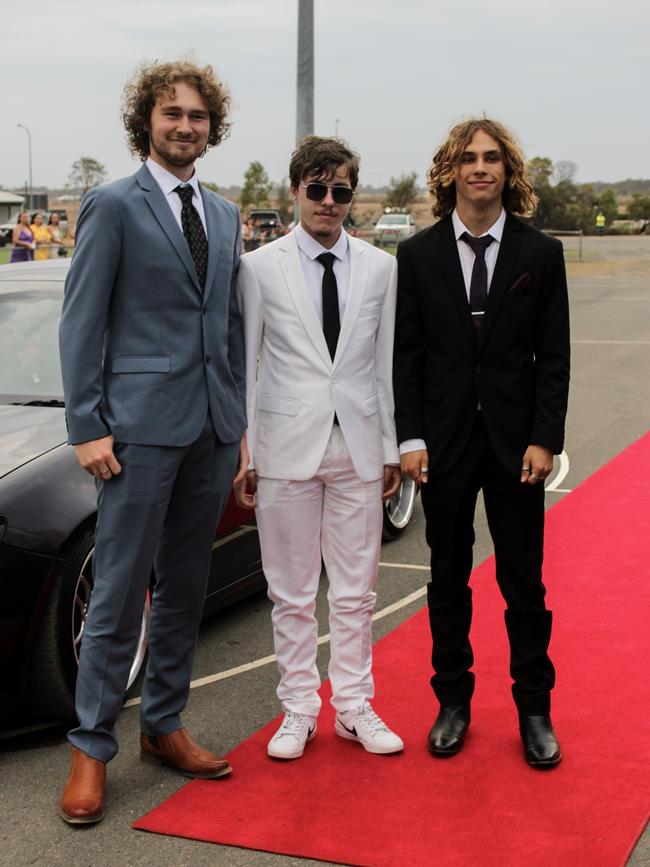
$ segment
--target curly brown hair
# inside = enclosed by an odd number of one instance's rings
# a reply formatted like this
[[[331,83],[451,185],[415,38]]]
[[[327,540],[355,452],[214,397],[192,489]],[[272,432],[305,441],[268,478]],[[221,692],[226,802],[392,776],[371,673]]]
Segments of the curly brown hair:
[[[230,96],[224,84],[217,79],[210,65],[200,67],[188,59],[168,63],[146,62],[141,65],[133,78],[124,87],[121,116],[127,132],[127,139],[131,153],[144,161],[150,153],[149,127],[152,110],[159,96],[164,93],[173,93],[175,83],[182,81],[194,86],[207,103],[210,121],[210,131],[206,147],[201,156],[211,147],[218,145],[229,133],[231,126],[227,119],[230,102]]]
[[[521,148],[514,135],[503,125],[497,121],[486,118],[471,118],[453,126],[446,140],[435,153],[427,177],[429,191],[433,199],[432,212],[435,217],[441,218],[452,212],[456,204],[455,174],[463,154],[477,131],[481,130],[499,143],[506,170],[506,181],[502,196],[502,203],[507,212],[528,217],[536,208],[538,199],[528,178],[527,165]]]
[[[337,168],[342,165],[346,166],[351,186],[356,189],[358,179],[360,158],[357,153],[349,149],[344,140],[334,137],[321,137],[314,135],[308,135],[301,139],[291,156],[289,171],[291,188],[297,189],[304,178],[310,176],[333,175]]]

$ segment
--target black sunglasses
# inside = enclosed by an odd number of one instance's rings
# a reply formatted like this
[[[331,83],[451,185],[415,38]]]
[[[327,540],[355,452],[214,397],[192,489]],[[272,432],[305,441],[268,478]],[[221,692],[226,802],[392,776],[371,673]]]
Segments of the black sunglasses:
[[[322,201],[326,196],[328,190],[331,190],[332,197],[335,203],[340,204],[346,204],[350,203],[354,195],[354,191],[351,187],[343,185],[330,185],[319,182],[311,182],[313,183],[301,184],[306,190],[307,198],[313,201]]]

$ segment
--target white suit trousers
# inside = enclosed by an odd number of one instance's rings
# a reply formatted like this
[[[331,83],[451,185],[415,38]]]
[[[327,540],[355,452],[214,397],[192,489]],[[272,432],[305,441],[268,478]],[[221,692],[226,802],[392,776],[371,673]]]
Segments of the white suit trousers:
[[[329,583],[328,597],[331,646],[329,669],[333,707],[340,712],[360,706],[374,695],[372,672],[372,617],[376,596],[374,590],[380,553],[383,513],[381,497],[384,480],[364,482],[358,478],[340,428],[334,425],[321,465],[313,478],[303,481],[258,478],[256,514],[269,597],[274,603],[272,618],[280,681],[277,693],[284,710],[317,716],[322,703],[318,693],[320,679],[316,664],[318,630],[315,615],[315,603],[321,570],[321,553]]]

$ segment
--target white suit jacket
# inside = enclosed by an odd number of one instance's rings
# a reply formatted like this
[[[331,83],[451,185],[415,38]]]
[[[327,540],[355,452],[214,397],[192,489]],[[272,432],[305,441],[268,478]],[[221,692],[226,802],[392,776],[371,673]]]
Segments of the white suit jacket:
[[[252,464],[260,477],[299,480],[314,477],[323,458],[336,413],[357,474],[364,482],[382,478],[384,464],[400,464],[393,415],[392,368],[396,291],[396,259],[358,239],[349,237],[350,273],[349,289],[335,357],[331,360],[320,322],[305,283],[297,241],[293,232],[242,257],[238,278],[238,295],[244,321],[246,352],[248,441]]]

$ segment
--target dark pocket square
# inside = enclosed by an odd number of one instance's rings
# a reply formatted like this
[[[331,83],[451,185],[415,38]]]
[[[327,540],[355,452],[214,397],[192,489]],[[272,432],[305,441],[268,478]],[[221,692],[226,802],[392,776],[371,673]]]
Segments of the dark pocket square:
[[[532,280],[532,276],[526,272],[521,274],[513,284],[508,290],[508,293],[519,290],[525,288],[531,284]]]

